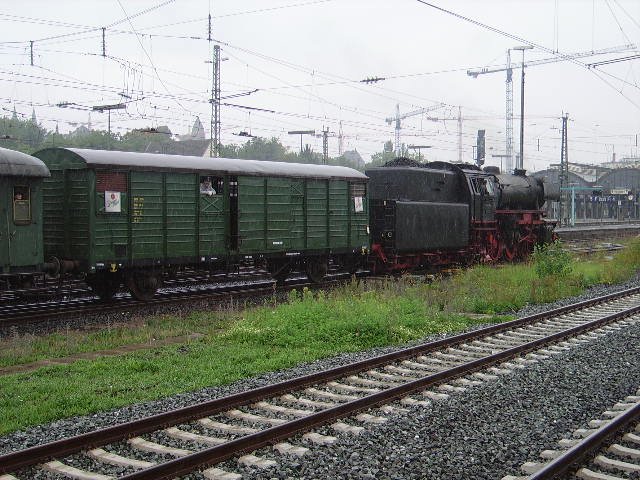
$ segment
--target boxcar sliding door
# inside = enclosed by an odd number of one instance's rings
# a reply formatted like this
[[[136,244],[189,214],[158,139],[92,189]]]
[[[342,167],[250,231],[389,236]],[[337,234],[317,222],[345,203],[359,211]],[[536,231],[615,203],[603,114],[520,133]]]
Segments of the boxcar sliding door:
[[[131,171],[130,175],[131,217],[131,252],[133,262],[146,263],[150,260],[163,258],[164,237],[163,212],[163,181],[161,173]]]
[[[212,183],[214,189],[210,192],[200,192],[198,186],[199,208],[199,255],[202,257],[215,257],[224,255],[228,248],[227,242],[228,232],[227,218],[229,218],[228,209],[228,203],[225,191],[229,190],[229,185],[225,186],[223,177],[206,176]],[[201,176],[200,181],[204,181]]]
[[[12,202],[11,191],[8,182],[5,178],[0,178],[0,262],[0,272],[7,271],[10,264],[10,246],[9,242],[10,228],[11,207]]]
[[[166,257],[171,261],[188,262],[193,261],[198,254],[197,247],[197,192],[199,183],[196,175],[189,173],[165,173],[166,193]]]

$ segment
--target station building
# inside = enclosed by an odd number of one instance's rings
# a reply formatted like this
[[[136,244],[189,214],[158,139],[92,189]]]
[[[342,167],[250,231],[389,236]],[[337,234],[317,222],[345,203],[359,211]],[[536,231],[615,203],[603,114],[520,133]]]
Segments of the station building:
[[[640,219],[640,157],[627,157],[615,162],[604,163],[600,165],[588,165],[576,163],[569,163],[569,173],[568,184],[564,197],[567,203],[563,210],[563,223],[569,223],[573,213],[575,222],[612,221],[636,221]],[[543,178],[547,182],[559,185],[560,165],[555,163],[548,169],[533,173],[535,177]],[[560,202],[548,202],[546,206],[548,218],[560,219]]]

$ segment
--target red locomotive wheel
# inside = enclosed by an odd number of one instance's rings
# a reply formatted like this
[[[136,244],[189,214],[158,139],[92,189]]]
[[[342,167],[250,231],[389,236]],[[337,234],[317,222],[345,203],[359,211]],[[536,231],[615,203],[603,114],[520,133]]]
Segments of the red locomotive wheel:
[[[516,258],[516,249],[514,246],[508,247],[510,246],[505,245],[503,251],[503,255],[506,260],[511,261],[515,258]]]
[[[486,254],[490,262],[497,262],[501,258],[502,245],[500,241],[493,234],[489,234],[486,240]]]

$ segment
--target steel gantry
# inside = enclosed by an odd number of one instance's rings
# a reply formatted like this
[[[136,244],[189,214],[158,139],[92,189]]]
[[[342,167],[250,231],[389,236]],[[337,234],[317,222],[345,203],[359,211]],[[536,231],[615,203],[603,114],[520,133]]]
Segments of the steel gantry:
[[[400,156],[401,154],[400,132],[401,128],[401,120],[405,119],[409,117],[426,113],[436,110],[445,106],[446,105],[442,103],[438,103],[438,104],[428,107],[423,108],[406,113],[401,115],[400,110],[399,104],[396,105],[396,112],[395,117],[390,117],[385,119],[386,123],[390,125],[395,121],[395,129],[394,148],[396,156]]]

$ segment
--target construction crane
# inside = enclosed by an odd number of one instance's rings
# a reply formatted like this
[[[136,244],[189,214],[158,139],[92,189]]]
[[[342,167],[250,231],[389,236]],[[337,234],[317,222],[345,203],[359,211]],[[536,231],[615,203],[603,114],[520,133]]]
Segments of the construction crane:
[[[430,107],[423,108],[416,110],[400,115],[400,111],[399,104],[396,105],[396,113],[395,117],[390,117],[385,119],[386,123],[390,125],[395,121],[395,133],[394,148],[396,156],[400,156],[401,154],[400,134],[401,126],[401,120],[409,117],[426,113],[436,110],[445,106],[443,103],[439,103]]]
[[[510,53],[512,49],[508,49],[506,65],[492,68],[485,67],[479,70],[467,70],[467,75],[477,79],[479,75],[506,71],[506,102],[505,125],[505,164],[507,171],[512,171],[514,163],[513,158],[513,87],[512,78],[514,65],[512,66]],[[596,50],[566,54],[560,54],[558,56],[535,60],[525,62],[523,67],[526,67],[571,60],[587,57],[606,54],[623,52],[636,49],[636,45],[632,44],[628,44],[622,46]],[[518,66],[514,68],[521,68],[522,64]]]

